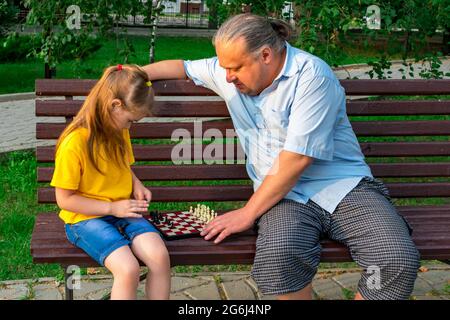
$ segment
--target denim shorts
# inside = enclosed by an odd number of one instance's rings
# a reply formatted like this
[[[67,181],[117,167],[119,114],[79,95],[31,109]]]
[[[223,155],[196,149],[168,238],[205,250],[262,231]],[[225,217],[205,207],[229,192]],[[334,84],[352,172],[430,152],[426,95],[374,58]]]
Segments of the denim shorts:
[[[141,234],[149,232],[158,232],[152,224],[144,218],[119,218],[112,216],[105,216],[103,217],[86,220],[73,224],[66,224],[65,229],[68,240],[73,244],[83,250],[98,263],[104,267],[104,261],[112,252],[120,247],[131,244],[134,238]]]

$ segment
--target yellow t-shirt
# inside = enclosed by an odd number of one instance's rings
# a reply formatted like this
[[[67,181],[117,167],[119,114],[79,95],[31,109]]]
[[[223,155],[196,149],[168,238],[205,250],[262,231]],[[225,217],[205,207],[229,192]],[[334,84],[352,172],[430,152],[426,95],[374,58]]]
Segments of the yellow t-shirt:
[[[134,158],[128,129],[123,130],[124,137],[129,151],[129,164],[126,168],[105,160],[110,158],[104,155],[98,159],[98,166],[104,175],[97,171],[89,159],[87,142],[88,138],[88,131],[84,128],[79,128],[67,136],[60,145],[57,152],[55,160],[55,168],[52,180],[50,186],[66,189],[77,190],[79,194],[85,197],[111,202],[130,198],[132,193],[132,175],[130,165],[134,163]],[[93,215],[86,215],[61,209],[59,216],[66,223],[73,224],[81,221],[99,217],[92,212]]]

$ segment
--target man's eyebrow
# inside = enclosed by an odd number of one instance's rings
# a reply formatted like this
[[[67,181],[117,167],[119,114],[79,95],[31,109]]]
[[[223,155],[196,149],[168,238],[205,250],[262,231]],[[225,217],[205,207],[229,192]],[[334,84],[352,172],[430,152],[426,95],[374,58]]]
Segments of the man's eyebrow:
[[[238,64],[240,65],[226,67],[220,64],[219,63],[220,67],[222,67],[224,69],[237,69],[243,66],[241,65],[243,64]]]

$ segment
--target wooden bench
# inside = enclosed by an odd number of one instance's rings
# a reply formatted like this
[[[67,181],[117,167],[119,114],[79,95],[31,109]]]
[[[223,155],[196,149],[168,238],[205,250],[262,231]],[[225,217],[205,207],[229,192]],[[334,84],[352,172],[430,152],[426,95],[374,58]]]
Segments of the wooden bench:
[[[360,140],[361,146],[375,176],[384,180],[397,204],[399,212],[406,217],[414,228],[413,238],[424,260],[450,260],[450,141],[450,99],[414,100],[392,100],[386,97],[374,99],[356,99],[348,101],[347,108],[354,129]],[[172,206],[177,203],[186,203],[208,202],[213,209],[227,203],[237,206],[251,196],[252,190],[243,162],[236,147],[232,148],[235,152],[234,163],[208,165],[199,161],[193,164],[174,165],[170,162],[173,145],[168,143],[174,130],[182,128],[200,138],[207,129],[214,128],[232,138],[233,127],[223,101],[204,101],[204,96],[215,96],[213,92],[196,86],[190,81],[155,81],[154,86],[157,96],[185,96],[180,100],[157,101],[154,112],[157,122],[132,124],[131,133],[132,139],[146,139],[147,143],[132,143],[137,162],[133,170],[142,181],[160,184],[151,187],[154,202]],[[193,238],[167,242],[172,265],[253,264],[256,234],[252,229],[240,234],[231,236],[218,246],[199,238]],[[70,244],[66,239],[62,221],[53,212],[39,214],[36,218],[31,243],[31,254],[35,263],[57,263],[66,268],[71,265],[84,266],[98,266],[95,262],[81,250]],[[36,117],[64,117],[69,123],[83,102],[75,96],[86,96],[96,80],[36,80]],[[348,96],[405,96],[450,95],[450,80],[341,80]],[[37,178],[39,185],[37,198],[39,203],[55,203],[54,189],[48,186],[54,169],[45,164],[54,162],[54,147],[37,147],[36,154],[38,163]],[[352,261],[347,248],[330,240],[324,240],[322,258],[323,262],[337,262]],[[36,139],[57,140],[66,123],[47,123],[36,124]],[[173,118],[201,118],[222,117],[218,120],[203,121],[201,130],[195,129],[193,121],[173,122]],[[66,299],[72,299],[72,291],[66,288]],[[63,100],[46,99],[46,97],[62,96]],[[203,143],[199,150],[205,150],[208,145]],[[225,154],[226,145],[220,142]],[[202,181],[201,185],[191,181]]]

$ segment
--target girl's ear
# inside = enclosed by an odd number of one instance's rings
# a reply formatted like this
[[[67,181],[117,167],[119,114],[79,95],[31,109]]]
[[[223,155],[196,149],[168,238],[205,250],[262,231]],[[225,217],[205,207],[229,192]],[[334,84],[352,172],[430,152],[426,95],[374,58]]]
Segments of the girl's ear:
[[[111,109],[113,111],[117,111],[120,106],[121,108],[122,104],[121,100],[120,100],[116,98],[112,100],[111,105],[112,106]]]

